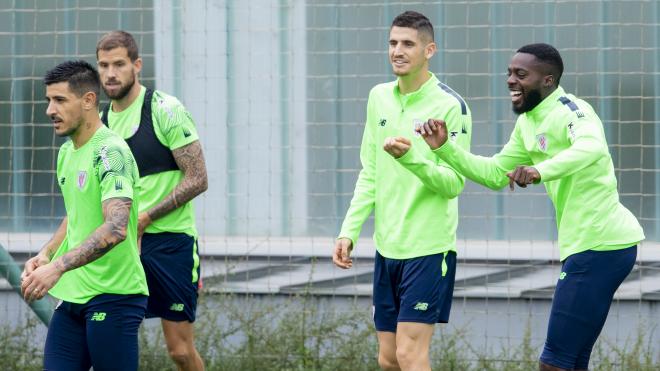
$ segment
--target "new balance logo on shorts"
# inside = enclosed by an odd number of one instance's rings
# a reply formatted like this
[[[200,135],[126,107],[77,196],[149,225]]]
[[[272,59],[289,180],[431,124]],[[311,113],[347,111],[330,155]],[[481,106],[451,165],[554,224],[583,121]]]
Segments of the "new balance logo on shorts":
[[[420,302],[419,302],[415,305],[414,310],[425,311],[428,309],[428,303]]]
[[[173,303],[170,308],[171,311],[175,311],[180,312],[184,311],[184,304],[180,303]]]
[[[560,280],[563,280],[566,276],[567,275],[566,272],[561,272],[560,276],[559,277]]]
[[[89,319],[92,321],[104,321],[106,317],[106,313],[104,312],[94,312],[91,318]]]

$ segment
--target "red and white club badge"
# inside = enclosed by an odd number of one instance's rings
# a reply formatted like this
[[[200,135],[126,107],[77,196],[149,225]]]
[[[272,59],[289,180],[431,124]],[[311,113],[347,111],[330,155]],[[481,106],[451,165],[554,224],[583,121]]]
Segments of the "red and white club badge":
[[[78,188],[81,189],[85,186],[87,179],[87,172],[85,171],[79,171],[78,174]]]
[[[546,152],[548,143],[545,132],[541,134],[538,134],[536,137],[538,146],[541,151]]]

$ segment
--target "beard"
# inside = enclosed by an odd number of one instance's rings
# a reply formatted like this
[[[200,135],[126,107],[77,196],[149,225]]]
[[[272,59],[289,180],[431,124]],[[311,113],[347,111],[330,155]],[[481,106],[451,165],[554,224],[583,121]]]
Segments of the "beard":
[[[119,100],[123,99],[127,95],[134,85],[135,83],[135,76],[131,74],[131,78],[125,86],[120,86],[120,88],[115,94],[111,94],[108,90],[106,90],[104,86],[103,89],[105,93],[110,99],[115,100]]]
[[[67,129],[59,133],[56,130],[55,133],[58,137],[69,137],[77,131],[82,125],[84,121],[82,118],[78,120],[77,121],[77,122],[72,125]]]
[[[540,90],[536,89],[529,91],[528,95],[523,97],[523,103],[520,107],[512,106],[513,113],[520,114],[531,111],[533,109],[542,101]]]

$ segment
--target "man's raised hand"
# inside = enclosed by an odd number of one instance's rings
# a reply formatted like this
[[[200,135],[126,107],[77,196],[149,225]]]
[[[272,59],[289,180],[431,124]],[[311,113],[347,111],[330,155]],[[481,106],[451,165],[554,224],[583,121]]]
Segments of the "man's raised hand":
[[[428,119],[428,121],[416,128],[415,131],[419,133],[432,150],[434,150],[440,147],[446,143],[448,137],[448,133],[445,121],[436,119]]]

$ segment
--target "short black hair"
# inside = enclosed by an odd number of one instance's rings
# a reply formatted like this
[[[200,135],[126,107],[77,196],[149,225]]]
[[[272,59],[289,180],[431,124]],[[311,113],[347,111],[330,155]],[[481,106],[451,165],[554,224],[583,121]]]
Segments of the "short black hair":
[[[69,87],[78,97],[82,97],[86,93],[92,91],[96,96],[96,104],[99,105],[100,87],[100,78],[96,69],[90,64],[82,59],[75,61],[67,61],[59,64],[45,74],[44,81],[46,86],[56,83],[65,82],[69,82]]]
[[[391,27],[397,26],[398,27],[402,27],[411,28],[417,30],[421,34],[425,34],[429,37],[431,42],[435,41],[434,40],[434,34],[433,25],[427,17],[420,13],[413,11],[405,11],[394,18]]]
[[[533,55],[540,61],[550,66],[553,71],[551,72],[555,77],[555,82],[558,87],[564,68],[563,61],[558,50],[551,45],[543,43],[536,43],[534,44],[529,44],[522,47],[517,50],[518,53],[524,53]]]

